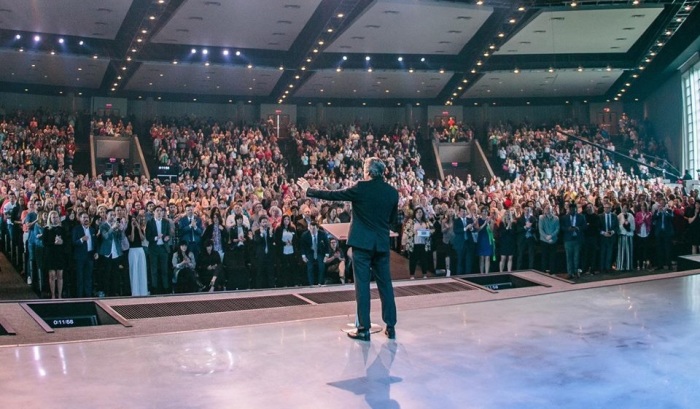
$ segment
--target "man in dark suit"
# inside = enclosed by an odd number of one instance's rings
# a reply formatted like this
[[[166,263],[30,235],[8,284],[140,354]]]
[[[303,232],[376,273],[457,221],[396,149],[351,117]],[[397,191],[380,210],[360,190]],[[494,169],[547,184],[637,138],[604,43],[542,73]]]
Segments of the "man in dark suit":
[[[352,218],[347,243],[352,249],[352,260],[354,268],[358,323],[357,330],[347,334],[350,338],[367,341],[370,339],[370,289],[371,269],[376,279],[382,305],[382,317],[386,325],[385,334],[391,339],[395,339],[396,308],[390,272],[390,227],[397,219],[398,192],[384,180],[385,165],[379,158],[374,157],[364,160],[364,180],[347,189],[335,191],[323,191],[309,188],[309,182],[302,177],[297,182],[307,196],[336,201],[352,201]]]
[[[600,270],[602,274],[610,271],[612,263],[613,250],[617,240],[617,235],[619,231],[619,224],[617,216],[611,212],[611,204],[607,201],[604,205],[604,214],[599,215],[600,235],[600,247],[601,251],[600,260]]]
[[[94,228],[90,226],[90,218],[86,212],[82,212],[79,216],[80,225],[74,227],[72,233],[73,250],[76,268],[76,281],[77,286],[76,296],[80,298],[93,296],[93,278],[94,262],[98,257],[96,232]]]
[[[259,229],[253,233],[253,239],[254,255],[255,257],[254,264],[256,268],[256,288],[266,288],[275,287],[275,273],[274,269],[275,249],[274,232],[270,224],[267,216],[261,215],[258,221]]]
[[[661,199],[652,216],[652,224],[656,242],[657,254],[657,268],[662,269],[671,268],[671,251],[674,234],[673,217],[673,212],[664,199]]]
[[[178,222],[178,231],[180,242],[184,241],[188,243],[188,251],[191,251],[196,257],[199,254],[202,240],[203,230],[204,232],[201,218],[194,214],[194,209],[192,203],[185,206],[185,214]]]
[[[564,243],[568,278],[580,277],[579,266],[580,268],[580,251],[584,236],[584,232],[586,227],[586,221],[583,215],[577,212],[575,201],[568,205],[568,211],[566,215],[560,217],[560,226]]]
[[[329,241],[327,235],[318,229],[318,225],[316,221],[311,221],[308,227],[308,230],[303,233],[301,237],[301,247],[302,259],[306,265],[307,271],[308,282],[311,287],[315,284],[321,285],[325,284],[325,269],[324,256],[329,250]],[[317,270],[317,276],[313,273]]]
[[[452,243],[457,256],[456,275],[472,274],[473,259],[475,248],[475,243],[472,234],[474,232],[473,227],[474,220],[469,214],[468,216],[466,207],[460,207],[459,212],[453,223],[454,238]]]
[[[171,247],[170,236],[171,227],[169,221],[163,217],[163,207],[157,206],[154,210],[154,217],[146,223],[146,238],[149,243],[149,259],[151,279],[151,292],[152,294],[169,292],[170,286],[168,262]]]
[[[516,220],[516,236],[517,248],[516,269],[520,270],[524,268],[524,260],[525,254],[527,254],[528,264],[527,269],[534,270],[535,248],[537,238],[536,234],[538,230],[537,221],[537,217],[532,213],[532,209],[529,205],[524,208],[523,214]]]

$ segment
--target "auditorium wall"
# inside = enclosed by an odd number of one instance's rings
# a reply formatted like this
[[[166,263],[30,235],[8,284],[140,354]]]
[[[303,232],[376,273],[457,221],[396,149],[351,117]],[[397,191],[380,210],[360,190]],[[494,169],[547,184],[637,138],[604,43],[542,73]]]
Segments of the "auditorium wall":
[[[669,160],[674,164],[682,164],[682,118],[683,114],[682,101],[681,75],[679,71],[676,71],[673,76],[659,86],[644,102],[644,116],[649,121],[658,140],[662,142],[667,148],[669,155]],[[684,169],[679,169],[682,173]]]
[[[41,108],[53,111],[61,110],[65,111],[80,112],[90,109],[90,98],[78,96],[72,93],[62,96],[42,95],[2,92],[0,92],[0,110],[13,109],[35,110]]]

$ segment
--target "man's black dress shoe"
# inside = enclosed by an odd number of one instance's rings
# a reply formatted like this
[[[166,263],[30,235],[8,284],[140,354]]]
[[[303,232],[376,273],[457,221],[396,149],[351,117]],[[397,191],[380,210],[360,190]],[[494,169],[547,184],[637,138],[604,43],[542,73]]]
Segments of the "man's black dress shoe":
[[[370,339],[370,335],[369,331],[363,330],[354,330],[356,331],[349,332],[347,333],[348,337],[352,338],[353,339],[365,341],[369,341]]]
[[[395,329],[393,326],[387,326],[384,332],[385,332],[385,335],[390,339],[394,339],[396,338]]]

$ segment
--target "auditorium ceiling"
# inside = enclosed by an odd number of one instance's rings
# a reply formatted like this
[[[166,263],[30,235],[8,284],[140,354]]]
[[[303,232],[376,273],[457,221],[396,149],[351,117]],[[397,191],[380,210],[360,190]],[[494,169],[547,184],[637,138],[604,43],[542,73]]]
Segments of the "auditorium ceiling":
[[[641,99],[688,58],[688,50],[699,49],[700,15],[698,0],[596,1],[492,0],[444,1],[412,0],[65,0],[0,0],[0,83],[4,91],[59,95],[74,94],[183,101],[358,105],[381,106],[409,104],[472,104],[581,101]]]

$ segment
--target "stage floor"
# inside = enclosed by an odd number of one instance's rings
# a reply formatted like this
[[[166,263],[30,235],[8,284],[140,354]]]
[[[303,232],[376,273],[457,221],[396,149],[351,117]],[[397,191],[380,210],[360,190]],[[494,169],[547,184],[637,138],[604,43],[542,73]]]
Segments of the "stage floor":
[[[0,348],[0,391],[4,408],[414,408],[635,408],[697,408],[700,397],[698,370],[700,351],[700,275],[680,277],[492,301],[399,311],[396,342],[375,333],[369,343],[349,340],[342,331],[353,316],[336,316],[286,322],[115,339]],[[372,318],[380,320],[375,306]]]

